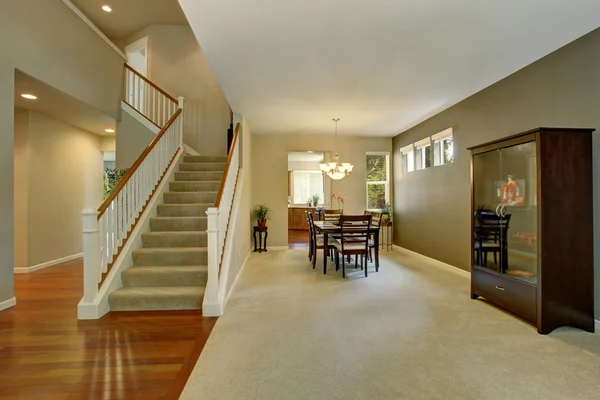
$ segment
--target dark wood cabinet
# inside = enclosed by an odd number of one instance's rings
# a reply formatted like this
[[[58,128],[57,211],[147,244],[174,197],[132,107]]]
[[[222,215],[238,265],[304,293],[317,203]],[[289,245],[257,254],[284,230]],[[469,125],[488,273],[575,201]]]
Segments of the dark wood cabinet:
[[[520,316],[536,325],[539,333],[546,334],[561,326],[570,326],[594,332],[593,230],[592,129],[539,128],[496,141],[469,148],[472,154],[471,173],[472,192],[471,233],[472,272],[471,277],[471,297],[475,299],[481,296],[493,303]]]

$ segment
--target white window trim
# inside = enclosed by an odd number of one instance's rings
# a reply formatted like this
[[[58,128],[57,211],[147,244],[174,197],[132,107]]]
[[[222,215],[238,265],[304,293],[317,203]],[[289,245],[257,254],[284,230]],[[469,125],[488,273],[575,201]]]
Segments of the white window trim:
[[[438,142],[448,138],[453,138],[453,128],[451,127],[431,136],[431,140],[434,142]]]
[[[402,172],[403,173],[413,172],[415,169],[415,160],[414,153],[415,151],[414,144],[410,144],[400,149],[401,156]],[[408,154],[412,152],[413,156],[412,169],[408,168]],[[404,156],[406,156],[407,160],[406,171],[404,171]]]
[[[421,140],[414,143],[414,147],[418,149],[418,148],[422,148],[428,146],[432,144],[431,138],[429,137],[426,138]]]
[[[431,136],[432,141],[434,146],[433,151],[434,162],[433,167],[446,165],[451,163],[445,163],[442,152],[441,143],[448,139],[453,140],[453,128],[451,127],[436,134]],[[436,159],[436,153],[441,159]]]
[[[365,157],[365,165],[367,156],[372,155],[383,155],[387,156],[386,159],[386,181],[367,181],[365,176],[366,183],[365,190],[365,200],[366,198],[365,209],[369,208],[368,207],[368,189],[369,185],[378,184],[385,184],[385,199],[386,203],[391,204],[390,191],[390,152],[366,152]]]

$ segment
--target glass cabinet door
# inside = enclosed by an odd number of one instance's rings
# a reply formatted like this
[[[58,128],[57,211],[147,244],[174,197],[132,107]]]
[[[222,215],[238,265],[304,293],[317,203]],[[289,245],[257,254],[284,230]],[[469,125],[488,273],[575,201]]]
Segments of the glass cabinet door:
[[[501,259],[500,271],[517,279],[536,284],[537,280],[537,211],[536,142],[528,142],[500,149],[502,178],[496,183],[497,203],[499,207],[499,213],[503,220],[503,234],[500,242],[504,242],[500,253]]]
[[[473,265],[488,268],[501,273],[500,246],[499,242],[501,234],[500,227],[499,207],[496,187],[501,178],[501,153],[499,149],[473,155],[473,216],[473,249]]]

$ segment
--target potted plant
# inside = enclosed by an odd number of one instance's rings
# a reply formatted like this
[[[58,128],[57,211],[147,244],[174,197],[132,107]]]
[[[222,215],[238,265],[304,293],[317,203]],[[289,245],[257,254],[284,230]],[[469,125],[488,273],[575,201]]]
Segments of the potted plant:
[[[320,199],[320,196],[318,194],[314,194],[311,198],[313,206],[316,207],[318,206],[318,203]]]
[[[382,222],[386,223],[386,224],[392,221],[393,211],[391,204],[385,202],[383,206],[381,208],[381,213],[385,213],[382,217]]]
[[[251,216],[252,222],[256,221],[260,227],[266,226],[266,221],[271,218],[271,210],[269,206],[263,205],[255,205],[251,212]]]

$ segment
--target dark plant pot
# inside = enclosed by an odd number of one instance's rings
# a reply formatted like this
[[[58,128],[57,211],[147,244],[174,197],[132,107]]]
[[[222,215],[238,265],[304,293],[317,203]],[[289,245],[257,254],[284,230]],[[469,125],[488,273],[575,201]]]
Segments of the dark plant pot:
[[[261,227],[265,227],[267,222],[266,220],[260,220],[262,221],[258,221],[258,226]]]

